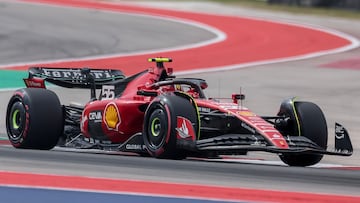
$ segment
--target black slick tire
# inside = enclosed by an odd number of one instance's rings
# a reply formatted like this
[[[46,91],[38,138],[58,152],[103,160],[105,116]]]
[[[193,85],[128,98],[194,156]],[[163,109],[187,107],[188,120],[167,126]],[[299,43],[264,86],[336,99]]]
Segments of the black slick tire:
[[[295,105],[296,113],[298,121],[300,127],[300,131],[296,128],[293,132],[300,132],[300,137],[301,135],[309,139],[325,150],[326,150],[328,138],[327,125],[325,117],[322,111],[316,104],[309,102],[295,102],[294,105]],[[283,154],[279,156],[282,161],[290,166],[308,166],[316,164],[323,158],[323,154]],[[291,118],[293,121],[293,123],[297,123],[296,118]],[[291,113],[287,114],[291,116]]]
[[[57,143],[63,132],[64,123],[62,106],[56,94],[50,90],[37,88],[25,88],[15,91],[10,99],[7,107],[6,120],[6,127],[9,140],[15,148],[36,149],[47,150],[52,149]]]
[[[154,99],[148,107],[145,114],[143,132],[143,137],[144,143],[150,155],[157,158],[172,159],[182,159],[186,157],[186,151],[177,147],[177,134],[176,130],[177,122],[177,117],[180,116],[188,119],[194,124],[193,126],[196,133],[199,127],[198,116],[191,99],[171,93],[172,94],[161,95]]]

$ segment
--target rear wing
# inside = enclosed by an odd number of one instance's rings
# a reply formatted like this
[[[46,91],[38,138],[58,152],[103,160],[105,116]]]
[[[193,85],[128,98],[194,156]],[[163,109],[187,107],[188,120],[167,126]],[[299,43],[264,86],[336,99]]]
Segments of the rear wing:
[[[112,82],[121,80],[125,78],[125,75],[120,70],[102,69],[78,68],[62,68],[40,67],[29,67],[29,76],[24,81],[27,87],[45,88],[45,81],[62,87],[73,88],[92,88],[91,83],[92,79],[97,89],[101,88],[101,86]]]

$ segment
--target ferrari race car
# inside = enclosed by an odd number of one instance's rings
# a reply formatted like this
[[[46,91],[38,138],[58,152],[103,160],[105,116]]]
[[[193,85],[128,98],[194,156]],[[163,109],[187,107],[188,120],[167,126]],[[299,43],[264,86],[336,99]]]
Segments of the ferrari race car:
[[[150,58],[149,62],[155,62],[156,66],[128,77],[118,70],[79,68],[61,68],[33,67],[29,68],[29,76],[24,80],[27,87],[15,91],[8,104],[6,118],[7,134],[12,145],[17,148],[49,150],[56,146],[137,153],[139,155],[170,159],[183,159],[187,157],[214,157],[222,155],[244,155],[250,151],[263,151],[278,154],[282,161],[291,166],[307,166],[316,164],[321,160],[324,154],[348,156],[352,155],[352,145],[346,129],[340,124],[335,123],[335,149],[327,151],[328,136],[326,119],[320,108],[315,103],[287,99],[282,102],[276,116],[259,116],[242,105],[244,94],[232,94],[228,101],[207,98],[203,90],[207,88],[206,80],[195,78],[176,78],[171,68],[165,68],[163,63],[173,61],[169,58]],[[68,88],[86,88],[90,90],[90,100],[84,105],[62,105],[57,95],[53,91],[46,89],[46,82]]]

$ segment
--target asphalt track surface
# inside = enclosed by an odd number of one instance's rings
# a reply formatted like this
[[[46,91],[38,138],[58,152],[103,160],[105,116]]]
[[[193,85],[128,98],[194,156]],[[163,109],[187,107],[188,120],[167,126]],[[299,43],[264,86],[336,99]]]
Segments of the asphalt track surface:
[[[0,65],[68,58],[76,58],[90,56],[108,55],[114,53],[131,54],[132,52],[158,50],[164,48],[180,46],[197,43],[211,39],[216,36],[212,33],[203,29],[185,24],[172,22],[168,20],[146,16],[109,12],[92,9],[78,9],[66,7],[56,7],[23,3],[9,3],[2,1],[0,7],[0,23],[1,29],[0,33],[1,45]]]
[[[112,178],[152,180],[168,182],[173,181],[178,182],[268,189],[340,194],[358,195],[359,181],[359,171],[326,169],[303,168],[246,164],[218,163],[191,161],[171,161],[148,158],[121,156],[113,156],[98,154],[85,154],[79,153],[50,151],[52,152],[17,150],[7,147],[1,146],[0,169],[4,170],[73,175],[103,177]],[[285,63],[273,65],[264,65],[246,69],[225,72],[221,75],[214,73],[200,74],[196,76],[206,77],[211,84],[219,86],[209,90],[211,94],[229,95],[235,88],[239,88],[230,81],[239,81],[244,85],[249,99],[246,103],[250,107],[257,107],[259,113],[275,113],[280,101],[287,95],[292,95],[296,92],[306,98],[316,102],[325,107],[324,111],[330,121],[338,120],[343,122],[355,135],[358,131],[356,99],[359,98],[358,89],[360,80],[356,70],[347,70],[320,68],[318,66],[342,59],[353,58],[358,54],[359,50],[354,50],[345,53],[302,61]],[[359,37],[357,22],[344,21],[354,26],[345,26],[343,20],[331,19],[315,21],[306,17],[287,15],[282,19],[296,18],[313,23],[317,23],[333,27],[353,35]],[[359,166],[357,154],[359,137],[352,136],[355,150],[354,158],[346,159],[338,157],[323,160],[328,163]],[[1,97],[4,104],[11,93],[3,91]],[[245,15],[249,11],[228,9],[232,12]],[[71,95],[65,94],[65,97],[80,97],[84,95]],[[197,9],[196,4],[183,9]],[[208,9],[215,9],[211,5]],[[348,105],[346,101],[352,101]],[[268,104],[264,106],[265,100]],[[209,38],[199,38],[205,40]]]

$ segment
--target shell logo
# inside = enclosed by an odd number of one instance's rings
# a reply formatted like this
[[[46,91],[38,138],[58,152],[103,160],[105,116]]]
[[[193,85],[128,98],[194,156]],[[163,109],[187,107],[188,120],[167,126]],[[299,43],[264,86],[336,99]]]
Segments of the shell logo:
[[[237,113],[242,116],[248,117],[253,116],[255,116],[255,114],[249,111],[238,111]]]
[[[106,105],[104,112],[104,117],[103,115],[104,121],[106,125],[109,130],[114,130],[118,131],[118,128],[121,122],[121,120],[119,112],[117,107],[115,103],[110,103]]]

